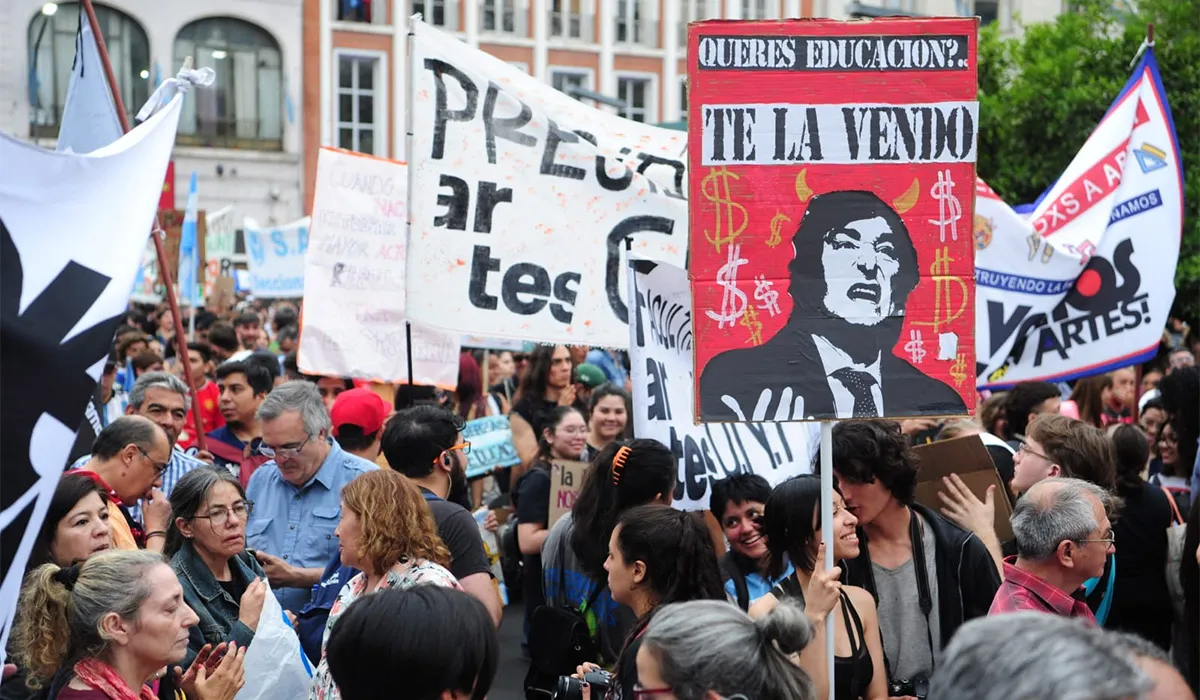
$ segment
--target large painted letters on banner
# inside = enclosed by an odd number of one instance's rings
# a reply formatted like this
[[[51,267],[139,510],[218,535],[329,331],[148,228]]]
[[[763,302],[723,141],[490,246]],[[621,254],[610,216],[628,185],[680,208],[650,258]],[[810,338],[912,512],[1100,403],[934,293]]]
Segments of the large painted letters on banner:
[[[213,213],[206,213],[205,218],[207,230],[205,237],[205,254],[204,295],[206,299],[212,296],[217,279],[224,276],[233,277],[233,263],[232,258],[235,253],[236,241],[236,225],[233,213],[233,207],[229,205]]]
[[[143,248],[152,225],[166,167],[174,142],[182,98],[178,98],[123,138],[84,155],[51,152],[0,134],[0,319],[0,411],[4,418],[4,439],[0,445],[0,559],[4,582],[0,588],[0,657],[3,652],[26,563],[100,374],[118,323],[127,306]]]
[[[248,256],[250,277],[250,292],[258,298],[302,298],[304,293],[305,254],[307,250],[311,217],[306,217],[285,226],[262,228],[251,218],[244,219],[244,234]]]
[[[631,311],[630,346],[635,436],[654,439],[670,447],[679,464],[675,506],[688,511],[708,509],[712,482],[737,473],[752,473],[764,476],[773,486],[794,475],[812,473],[812,461],[820,442],[816,423],[736,423],[695,425],[692,417],[693,393],[693,335],[691,294],[686,272],[679,267],[636,258],[630,262],[629,302]]]
[[[703,421],[776,421],[888,416],[961,415],[974,405],[973,262],[969,224],[972,219],[978,113],[976,98],[976,19],[890,19],[850,23],[829,20],[690,24],[689,46],[690,273],[693,285],[697,384],[696,415]]]
[[[1147,360],[1155,353],[1175,295],[1174,283],[1183,219],[1182,164],[1167,100],[1152,49],[1147,51],[1121,93],[1065,172],[1026,217],[1019,217],[984,184],[978,185],[975,218],[977,306],[977,350],[980,384],[998,388],[1025,380],[1065,380]]]
[[[412,49],[411,235],[408,264],[410,318],[432,326],[474,334],[545,342],[624,347],[628,333],[622,282],[625,238],[632,237],[634,251],[641,256],[684,265],[686,253],[684,170],[685,134],[627,120],[590,108],[509,65],[420,22],[414,22]]]
[[[407,166],[402,163],[325,147],[319,151],[311,230],[304,275],[305,314],[298,359],[301,369],[316,374],[370,378],[386,381],[408,381],[405,294]],[[412,324],[413,382],[453,387],[457,385],[460,335]]]

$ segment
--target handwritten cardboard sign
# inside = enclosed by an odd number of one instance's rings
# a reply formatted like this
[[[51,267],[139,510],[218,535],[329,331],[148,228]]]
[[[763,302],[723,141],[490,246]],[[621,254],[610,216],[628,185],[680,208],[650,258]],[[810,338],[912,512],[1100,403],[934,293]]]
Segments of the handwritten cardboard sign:
[[[552,464],[548,527],[552,527],[563,515],[572,509],[588,465],[587,463],[575,461],[563,461]]]
[[[471,443],[471,449],[468,455],[467,478],[473,478],[484,475],[498,469],[511,467],[521,462],[512,439],[512,430],[507,416],[493,416],[467,421],[462,431],[464,439]]]
[[[165,234],[164,245],[169,269],[173,278],[177,274],[179,267],[179,254],[182,236],[182,228],[185,215],[185,209],[168,209],[159,211],[159,222]],[[205,211],[199,210],[197,218],[197,260],[206,260],[207,219]]]
[[[1001,542],[1010,541],[1013,537],[1010,519],[1012,511],[1003,491],[1005,487],[985,446],[977,434],[914,447],[920,461],[915,501],[940,513],[943,504],[937,493],[945,490],[942,478],[956,473],[977,498],[984,500],[989,486],[996,486],[994,528]]]

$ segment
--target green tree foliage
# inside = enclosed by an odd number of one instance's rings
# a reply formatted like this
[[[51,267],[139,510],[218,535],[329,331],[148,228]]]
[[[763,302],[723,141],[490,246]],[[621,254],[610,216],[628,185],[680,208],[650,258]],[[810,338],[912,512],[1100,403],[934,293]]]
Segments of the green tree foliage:
[[[979,100],[981,104],[978,173],[1010,204],[1031,202],[1063,173],[1130,75],[1130,62],[1145,36],[1147,23],[1155,24],[1155,49],[1182,152],[1185,175],[1185,215],[1183,241],[1177,275],[1176,313],[1192,320],[1200,318],[1200,0],[1139,0],[1134,11],[1103,0],[1072,2],[1073,10],[1060,15],[1054,22],[1026,26],[1020,38],[1002,39],[994,25],[983,29],[979,45]]]

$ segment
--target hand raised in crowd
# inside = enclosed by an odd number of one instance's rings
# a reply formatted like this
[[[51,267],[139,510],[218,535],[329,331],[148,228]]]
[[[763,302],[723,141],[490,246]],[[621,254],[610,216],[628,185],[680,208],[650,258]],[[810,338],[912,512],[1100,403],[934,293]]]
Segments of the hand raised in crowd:
[[[206,666],[200,667],[197,671],[194,685],[197,700],[232,700],[244,684],[244,659],[247,647],[239,647],[234,643],[230,643],[228,651],[221,659],[216,668],[211,670]]]
[[[989,486],[983,502],[975,496],[956,473],[942,479],[946,490],[937,493],[944,505],[941,509],[941,513],[961,527],[981,537],[994,529],[995,501],[995,486]]]
[[[149,498],[144,499],[142,505],[143,520],[147,532],[166,531],[170,520],[171,507],[168,499],[160,489],[155,488],[151,490]]]
[[[198,460],[210,465],[215,464],[215,458],[212,453],[207,450],[197,450],[193,456]]]
[[[839,579],[841,572],[840,567],[835,566],[825,571],[825,545],[822,541],[818,547],[813,573],[806,590],[804,598],[806,615],[813,624],[823,624],[826,618],[838,602],[841,586]]]
[[[293,568],[284,560],[261,551],[256,551],[255,556],[263,568],[271,585],[277,588],[289,588],[293,579]]]
[[[563,389],[559,395],[558,402],[558,406],[572,406],[576,400],[576,389],[574,384],[570,384]]]
[[[486,515],[483,524],[484,529],[493,533],[497,532],[499,527],[499,523],[494,511],[489,511]]]
[[[175,686],[183,691],[187,697],[196,697],[195,684],[197,674],[200,668],[207,668],[210,674],[216,667],[226,652],[228,644],[223,642],[215,646],[206,643],[199,651],[185,673],[179,665],[174,667]]]
[[[925,431],[935,427],[939,422],[935,419],[911,419],[900,421],[901,429],[902,434],[911,435]]]
[[[252,630],[256,631],[260,618],[268,588],[265,580],[258,578],[249,584],[240,599],[238,620]]]

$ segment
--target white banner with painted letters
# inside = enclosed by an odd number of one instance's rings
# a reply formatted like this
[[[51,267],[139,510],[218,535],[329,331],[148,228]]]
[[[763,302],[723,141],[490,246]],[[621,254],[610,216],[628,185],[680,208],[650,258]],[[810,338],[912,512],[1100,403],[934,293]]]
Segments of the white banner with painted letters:
[[[403,163],[331,148],[319,150],[310,237],[303,275],[305,310],[298,360],[301,370],[322,375],[368,378],[391,382],[408,381],[405,294],[407,166]],[[433,330],[416,323],[412,325],[414,383],[456,387],[459,363],[459,334]]]
[[[692,300],[686,271],[676,266],[635,258],[629,262],[630,356],[633,388],[634,432],[637,437],[657,440],[670,447],[678,462],[678,483],[675,494],[675,506],[684,510],[708,509],[712,482],[737,473],[753,473],[764,477],[774,486],[792,476],[813,472],[813,460],[819,446],[819,424],[810,422],[716,423],[694,424],[691,411],[694,406]]]
[[[217,279],[222,276],[233,276],[233,263],[232,258],[235,253],[236,243],[236,224],[232,205],[228,205],[217,211],[206,214],[205,256],[206,254],[204,279],[205,291],[205,298],[212,296]]]
[[[286,225],[275,227],[260,227],[255,220],[248,218],[244,219],[244,235],[249,264],[250,282],[250,292],[257,298],[300,298],[304,296],[305,253],[308,247],[310,216]]]
[[[412,125],[408,312],[413,320],[465,333],[547,342],[624,347],[628,336],[623,276],[625,239],[632,237],[636,255],[684,266],[687,247],[685,186],[686,134],[645,125],[593,109],[495,58],[417,20],[411,45]]]
[[[997,388],[1028,380],[1067,380],[1147,360],[1155,353],[1175,295],[1174,280],[1182,229],[1182,166],[1166,97],[1152,50],[1148,50],[1119,96],[1065,172],[1025,218],[1015,213],[983,181],[978,182],[975,215],[977,305],[976,337],[980,384]]]

